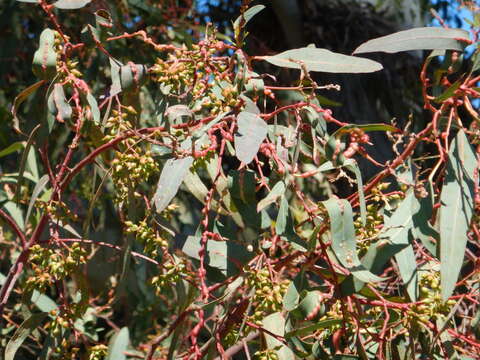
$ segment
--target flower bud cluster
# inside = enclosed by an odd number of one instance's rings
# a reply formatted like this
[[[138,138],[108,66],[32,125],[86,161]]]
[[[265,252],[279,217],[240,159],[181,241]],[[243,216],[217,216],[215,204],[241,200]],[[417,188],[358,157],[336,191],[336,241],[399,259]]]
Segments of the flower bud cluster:
[[[51,285],[54,281],[62,279],[73,273],[80,265],[85,264],[87,252],[81,246],[78,242],[74,242],[70,248],[65,247],[54,249],[41,246],[37,244],[32,246],[30,250],[29,263],[35,274],[27,279],[26,284],[27,289],[36,289],[40,291],[45,290],[47,286]],[[66,254],[63,252],[68,249]]]
[[[120,202],[128,200],[129,191],[134,192],[137,185],[144,181],[147,181],[151,175],[158,173],[158,167],[152,156],[152,154],[149,150],[142,154],[142,150],[139,146],[135,150],[130,149],[125,152],[116,152],[115,157],[112,162],[112,178],[117,190],[117,200]]]
[[[431,271],[421,276],[419,281],[420,297],[421,302],[414,305],[407,311],[407,317],[412,324],[420,322],[425,323],[439,319],[441,320],[445,320],[450,311],[452,306],[455,305],[456,301],[452,299],[448,300],[445,302],[442,301],[441,291],[439,277],[439,273],[436,271]]]
[[[231,110],[242,103],[238,96],[238,89],[233,83],[233,75],[229,68],[228,58],[215,55],[225,50],[228,46],[211,35],[206,39],[194,45],[189,49],[185,46],[169,54],[166,60],[158,58],[150,71],[154,76],[154,80],[162,86],[163,91],[178,97],[188,93],[192,96],[194,103],[192,110],[196,112],[205,111],[212,115]],[[213,86],[217,83],[221,88]]]
[[[69,207],[63,202],[59,201],[51,200],[47,202],[40,200],[36,200],[36,207],[43,210],[56,220],[60,220],[64,223],[75,222],[79,220],[77,215],[71,211]]]
[[[89,355],[88,360],[102,360],[107,356],[108,348],[106,345],[100,344],[98,345],[92,346],[89,350]]]
[[[254,353],[254,359],[259,360],[278,360],[279,358],[276,351],[272,349],[267,349],[265,350],[261,350]]]
[[[157,275],[152,278],[151,283],[154,287],[157,294],[164,293],[165,288],[171,288],[173,283],[174,284],[183,276],[187,276],[186,265],[182,262],[175,263],[171,262],[168,262],[163,265],[164,273]]]
[[[274,283],[271,279],[268,269],[264,268],[259,271],[249,271],[246,281],[248,288],[254,288],[255,290],[252,301],[253,302],[255,311],[251,317],[252,322],[256,323],[257,325],[261,325],[264,317],[271,313],[281,311],[283,306],[283,297],[288,288],[289,280],[278,283]]]
[[[126,232],[130,234],[134,234],[139,241],[144,244],[144,252],[148,255],[154,258],[159,255],[159,249],[161,253],[162,253],[168,250],[168,241],[154,230],[147,222],[145,219],[136,224],[135,224],[130,221],[125,221]]]

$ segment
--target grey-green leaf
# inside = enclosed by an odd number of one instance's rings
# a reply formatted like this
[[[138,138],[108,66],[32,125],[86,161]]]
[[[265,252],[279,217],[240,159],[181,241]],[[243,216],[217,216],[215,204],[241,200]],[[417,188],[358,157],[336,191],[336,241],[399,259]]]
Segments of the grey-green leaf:
[[[251,20],[254,16],[265,8],[265,6],[263,5],[255,5],[247,10],[240,16],[235,20],[234,25],[235,32],[237,33],[241,24],[243,17],[243,26]]]
[[[473,213],[474,199],[474,176],[477,160],[474,152],[463,130],[460,130],[451,144],[446,170],[445,177],[440,199],[441,203],[439,223],[440,223],[440,249],[441,271],[441,291],[443,300],[447,300],[453,292],[459,274],[462,266],[467,242],[467,233]]]
[[[25,340],[41,323],[47,315],[47,313],[38,313],[36,314],[32,314],[29,318],[24,321],[16,331],[6,346],[5,351],[5,360],[14,360],[15,355],[17,351]]]
[[[409,234],[413,226],[412,216],[412,204],[414,197],[414,193],[411,189],[405,198],[400,204],[392,215],[385,222],[384,227],[388,230],[381,236],[388,238],[391,244],[404,246],[400,251],[395,254],[395,258],[397,262],[402,280],[412,301],[416,301],[418,296],[418,284],[417,267],[415,259],[415,255],[412,247],[409,242]],[[414,208],[413,212],[416,212]]]
[[[237,118],[238,130],[237,134],[235,136],[235,147],[236,157],[241,161],[248,164],[252,161],[257,154],[259,149],[267,134],[268,126],[265,121],[255,114],[243,111],[245,112],[240,112]]]
[[[66,120],[70,120],[72,113],[72,109],[68,103],[65,96],[63,85],[59,83],[55,83],[53,90],[50,95],[48,99],[48,107],[51,114],[54,115],[56,120],[62,123]]]
[[[278,336],[283,337],[285,333],[285,320],[281,313],[277,312],[266,316],[262,322],[263,328]],[[279,360],[294,360],[295,356],[293,352],[288,347],[278,340],[272,336],[266,334],[265,337],[267,348],[276,351]]]
[[[343,199],[332,199],[322,202],[329,214],[332,237],[332,249],[341,264],[347,268],[355,277],[364,282],[372,282],[385,280],[377,276],[369,271],[361,264],[356,251],[356,241],[352,209],[349,202]]]
[[[106,360],[126,360],[125,352],[127,349],[129,342],[129,331],[127,327],[123,327],[119,332],[112,336],[109,342],[108,351],[107,355]]]
[[[274,65],[288,68],[301,69],[302,65],[306,67],[307,71],[325,72],[332,73],[367,73],[379,71],[384,67],[381,64],[375,61],[368,59],[351,56],[335,53],[325,49],[313,48],[306,47],[297,49],[288,50],[274,56],[264,56],[260,58]]]
[[[49,176],[48,175],[44,175],[37,183],[33,190],[32,196],[31,196],[25,220],[25,223],[28,223],[31,212],[35,203],[35,202],[42,191],[43,191],[49,180]]]
[[[189,156],[181,159],[169,159],[165,164],[158,183],[156,192],[153,198],[153,202],[155,203],[156,209],[159,213],[165,209],[176,194],[188,171],[193,162],[193,157]]]
[[[468,31],[460,29],[448,29],[436,27],[423,27],[402,31],[392,34],[367,41],[361,45],[353,52],[354,54],[376,52],[396,53],[396,52],[416,50],[452,50],[461,51],[470,43]]]
[[[38,50],[34,53],[34,57],[32,67],[34,74],[39,78],[43,80],[51,80],[56,74],[56,70],[57,54],[54,47],[55,35],[55,31],[48,28],[43,30],[40,36],[39,46]]]
[[[90,0],[59,0],[53,4],[56,8],[60,9],[69,10],[79,9],[82,8],[92,1]]]

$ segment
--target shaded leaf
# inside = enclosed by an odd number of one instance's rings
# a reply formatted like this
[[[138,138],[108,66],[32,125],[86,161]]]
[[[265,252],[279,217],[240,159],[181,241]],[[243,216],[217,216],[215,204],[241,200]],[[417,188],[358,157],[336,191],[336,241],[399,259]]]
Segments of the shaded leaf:
[[[49,180],[49,176],[48,175],[44,175],[37,183],[33,190],[30,200],[25,221],[25,223],[28,223],[31,211],[38,197],[42,191],[43,191]]]
[[[361,125],[351,124],[343,126],[335,132],[332,136],[337,138],[344,135],[348,134],[351,130],[356,129],[360,129],[366,132],[374,131],[395,132],[401,132],[401,130],[391,125],[386,124],[382,123],[376,124],[359,124]]]
[[[353,221],[353,215],[351,207],[348,201],[337,199],[330,199],[322,202],[328,212],[330,220],[330,225],[332,236],[332,248],[335,255],[343,266],[347,268],[355,277],[362,281],[367,282],[382,281],[383,279],[373,274],[362,265],[358,257],[356,250],[356,244],[355,231]]]
[[[473,213],[474,181],[473,183],[475,169],[477,161],[475,154],[463,130],[460,130],[451,144],[442,191],[440,199],[441,203],[439,223],[440,229],[441,290],[443,301],[448,299],[454,290],[456,282],[462,266],[467,242],[467,233]]]
[[[6,346],[5,351],[5,360],[14,360],[15,355],[17,351],[23,343],[28,336],[39,326],[46,317],[48,313],[36,313],[38,314],[33,314],[27,319],[19,326],[10,340]]]
[[[6,148],[0,151],[0,158],[6,156],[23,148],[24,147],[24,143],[22,142],[14,142]]]
[[[153,197],[153,202],[155,203],[156,209],[159,213],[165,209],[176,194],[188,171],[193,162],[193,157],[189,156],[181,159],[169,159],[164,166],[158,182],[156,192]]]
[[[236,157],[241,161],[248,164],[252,161],[257,154],[259,149],[267,134],[268,127],[265,121],[258,116],[252,113],[243,111],[237,117],[238,131],[235,135],[235,149]]]
[[[127,327],[123,327],[120,331],[113,335],[109,342],[108,351],[106,358],[106,360],[126,360],[125,352],[127,349],[129,342],[129,331]]]
[[[418,50],[450,50],[463,51],[464,47],[470,43],[468,31],[460,29],[448,29],[437,27],[423,27],[402,31],[392,34],[367,41],[354,50],[354,54],[374,52],[379,52],[394,53],[403,51]]]
[[[294,330],[285,334],[285,338],[290,338],[296,336],[302,336],[310,334],[317,330],[330,327],[333,325],[337,325],[342,323],[342,319],[327,319],[305,327]]]
[[[440,95],[435,98],[434,101],[438,103],[441,103],[454,95],[455,91],[459,88],[462,83],[461,81],[456,81],[447,89]]]
[[[18,117],[17,119],[17,114],[19,106],[31,95],[42,85],[46,82],[42,80],[41,80],[23,90],[23,91],[15,97],[14,102],[12,108],[12,113],[14,120],[14,126],[15,130],[20,132],[19,121]]]
[[[310,315],[315,314],[321,315],[325,311],[321,308],[321,302],[322,298],[320,292],[315,290],[316,291],[308,291],[301,300],[296,308],[291,311],[292,315],[300,320],[306,320]]]
[[[297,49],[288,50],[274,56],[268,56],[258,57],[274,65],[288,68],[301,69],[303,65],[306,67],[307,71],[325,72],[334,73],[367,73],[381,70],[384,67],[379,63],[372,60],[335,53],[325,49],[313,48],[306,47]]]

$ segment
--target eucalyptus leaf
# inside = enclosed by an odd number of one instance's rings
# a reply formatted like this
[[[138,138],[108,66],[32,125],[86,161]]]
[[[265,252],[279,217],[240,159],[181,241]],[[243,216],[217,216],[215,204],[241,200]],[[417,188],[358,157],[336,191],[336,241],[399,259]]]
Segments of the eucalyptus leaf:
[[[354,50],[354,54],[374,52],[379,52],[394,53],[403,51],[420,50],[449,50],[462,51],[470,41],[468,31],[461,29],[449,29],[438,27],[424,27],[422,28],[416,28],[402,31],[392,34],[367,41]]]
[[[418,281],[417,268],[414,251],[412,246],[409,242],[409,234],[413,226],[412,215],[412,202],[415,196],[413,190],[409,190],[405,198],[390,217],[385,221],[384,228],[388,229],[381,236],[388,239],[391,244],[398,245],[404,247],[394,255],[397,262],[402,280],[412,301],[417,301],[418,295]]]
[[[70,10],[78,9],[82,8],[91,2],[93,0],[59,0],[53,4],[57,9]]]
[[[375,72],[383,69],[383,66],[379,63],[369,59],[362,58],[335,53],[325,49],[313,48],[306,47],[297,49],[288,50],[274,56],[264,56],[259,58],[280,67],[299,69],[304,65],[307,71],[335,73],[366,73]]]
[[[257,212],[259,212],[269,205],[273,203],[280,197],[285,193],[286,188],[285,187],[285,183],[282,181],[278,181],[265,198],[258,202],[257,207]]]
[[[39,47],[34,55],[32,69],[34,73],[39,79],[46,80],[50,80],[54,78],[57,72],[56,68],[57,58],[57,54],[54,47],[55,35],[55,31],[48,28],[43,30],[40,36]]]
[[[129,331],[127,327],[123,327],[120,331],[113,335],[109,342],[108,348],[108,352],[105,360],[126,360],[127,358],[125,354],[130,340],[129,337]]]
[[[260,146],[266,137],[268,128],[266,122],[257,115],[252,113],[243,111],[237,117],[238,131],[234,139],[236,157],[241,161],[248,164],[252,161],[257,154]]]
[[[161,212],[165,209],[176,194],[186,175],[193,163],[193,157],[189,156],[181,159],[168,159],[164,166],[158,182],[156,191],[153,197],[153,201],[156,207],[157,212]]]
[[[455,138],[451,143],[443,186],[440,198],[441,205],[439,222],[440,226],[440,250],[441,272],[441,288],[442,298],[445,302],[454,290],[456,282],[461,270],[468,238],[467,233],[473,213],[474,205],[474,178],[477,161],[475,154],[464,131],[460,130]]]
[[[46,317],[48,313],[37,313],[33,314],[27,319],[19,326],[10,340],[7,344],[5,350],[5,360],[14,360],[17,351],[23,343],[28,336],[39,326]]]
[[[356,244],[355,231],[353,221],[353,215],[351,207],[348,201],[333,198],[322,202],[328,212],[330,220],[330,225],[332,236],[332,249],[335,255],[343,266],[347,268],[355,277],[364,282],[372,282],[385,280],[373,274],[362,265],[358,257],[356,250]]]

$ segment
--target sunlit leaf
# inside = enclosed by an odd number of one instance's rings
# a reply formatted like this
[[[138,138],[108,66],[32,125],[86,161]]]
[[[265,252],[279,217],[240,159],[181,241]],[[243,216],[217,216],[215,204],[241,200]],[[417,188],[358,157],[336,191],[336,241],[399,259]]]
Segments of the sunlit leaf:
[[[78,9],[82,8],[92,1],[90,0],[59,0],[56,2],[52,4],[59,9],[63,9],[68,10]]]
[[[451,143],[443,186],[440,199],[441,204],[439,221],[440,227],[441,290],[443,301],[447,300],[454,290],[456,282],[462,266],[467,242],[468,238],[467,233],[473,213],[474,199],[474,176],[477,160],[474,152],[463,130],[460,130],[455,138]]]
[[[193,162],[193,158],[189,156],[181,159],[169,159],[164,166],[157,185],[157,189],[153,198],[153,202],[155,203],[156,209],[159,213],[165,209],[176,194],[188,171]]]
[[[127,327],[123,327],[120,331],[113,335],[109,342],[108,351],[106,358],[106,360],[126,360],[125,352],[127,349],[129,342],[129,331]]]
[[[418,282],[417,267],[413,248],[409,241],[409,233],[413,227],[412,214],[412,203],[414,196],[413,190],[411,190],[393,213],[385,222],[384,226],[387,230],[380,236],[387,238],[391,244],[398,245],[404,247],[394,255],[397,262],[402,280],[412,301],[416,301],[418,296]]]
[[[48,99],[48,107],[50,112],[55,118],[59,122],[63,123],[71,118],[72,114],[72,108],[68,103],[66,99],[63,86],[59,83],[55,83],[53,89]]]
[[[416,28],[399,32],[378,38],[370,40],[362,44],[353,52],[354,54],[374,52],[379,52],[394,53],[403,51],[418,50],[451,50],[462,51],[470,41],[468,31],[461,29],[449,29],[438,27],[425,27],[421,28]]]
[[[265,8],[265,6],[263,5],[255,5],[248,9],[234,21],[233,27],[234,27],[235,34],[238,35],[238,34],[240,30],[240,26],[245,26],[254,16]]]
[[[235,135],[235,149],[236,157],[241,161],[248,164],[252,161],[257,154],[259,149],[267,134],[268,127],[265,121],[258,116],[252,113],[243,111],[237,117],[238,131]]]
[[[384,279],[373,274],[362,265],[358,257],[356,250],[356,244],[355,231],[353,221],[353,215],[351,207],[348,201],[337,199],[331,199],[322,202],[328,212],[330,220],[330,225],[332,236],[332,250],[342,265],[346,267],[355,277],[364,282],[369,282],[382,281]]]
[[[40,36],[39,47],[34,55],[32,69],[34,73],[39,79],[46,80],[50,80],[54,78],[56,74],[57,54],[54,47],[55,35],[55,31],[48,28],[43,30]]]
[[[335,53],[325,49],[313,48],[306,47],[297,49],[289,50],[273,56],[258,57],[274,65],[288,68],[301,69],[303,65],[309,71],[335,73],[367,73],[381,70],[384,67],[379,63],[369,59],[362,58]]]
[[[277,312],[269,315],[262,320],[262,325],[265,329],[278,336],[283,337],[285,333],[285,320],[281,313]],[[293,352],[288,347],[271,335],[265,334],[265,339],[267,346],[267,348],[275,351],[277,355],[279,360],[294,360],[295,356]]]

